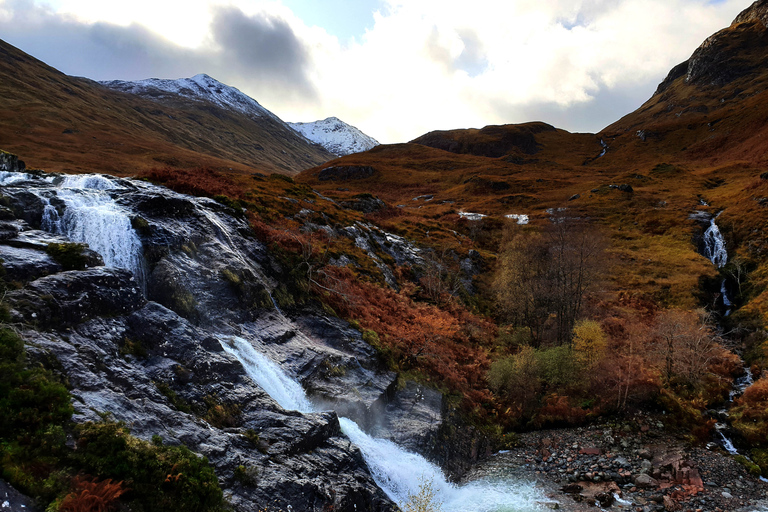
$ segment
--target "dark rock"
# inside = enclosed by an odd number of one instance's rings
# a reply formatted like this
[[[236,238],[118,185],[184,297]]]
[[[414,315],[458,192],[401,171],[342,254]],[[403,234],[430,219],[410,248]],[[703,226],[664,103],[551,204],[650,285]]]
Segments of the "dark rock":
[[[382,210],[386,208],[386,203],[383,201],[369,194],[362,194],[350,200],[346,201],[342,201],[339,203],[342,207],[362,212],[363,213],[374,213]]]
[[[644,488],[655,488],[659,485],[658,481],[649,475],[645,474],[639,474],[632,477],[632,481],[637,487]]]
[[[5,152],[0,149],[0,171],[15,172],[24,172],[26,168],[25,163],[19,159],[17,155]]]
[[[321,181],[336,181],[359,180],[368,178],[374,175],[376,171],[372,166],[333,166],[321,170],[318,175],[318,179]]]
[[[618,189],[623,192],[631,193],[633,192],[633,188],[631,185],[627,184],[622,184],[618,186]]]
[[[567,200],[571,201],[579,199],[581,197],[580,194],[574,194]]]
[[[83,271],[69,271],[41,278],[31,282],[24,289],[13,291],[7,294],[7,299],[15,315],[27,322],[53,327],[63,324],[75,324],[90,318],[102,315],[126,314],[140,307],[145,301],[138,284],[130,272],[125,270],[101,267]]]
[[[41,510],[32,499],[22,494],[2,479],[0,479],[0,509],[4,512],[38,512]]]

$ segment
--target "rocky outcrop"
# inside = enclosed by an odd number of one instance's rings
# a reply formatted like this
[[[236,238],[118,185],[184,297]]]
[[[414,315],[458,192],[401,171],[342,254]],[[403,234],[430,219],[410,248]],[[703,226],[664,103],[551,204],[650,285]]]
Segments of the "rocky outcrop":
[[[748,23],[755,21],[759,21],[768,28],[768,0],[759,0],[754,2],[751,6],[743,11],[734,19],[733,24]]]
[[[376,354],[347,323],[310,311],[289,317],[275,307],[269,295],[274,287],[272,262],[263,247],[249,235],[246,223],[227,208],[211,200],[187,197],[143,183],[95,180],[87,193],[89,198],[100,195],[108,212],[128,216],[142,242],[145,283],[127,269],[99,266],[65,272],[45,251],[49,243],[61,243],[65,238],[34,229],[43,219],[6,219],[0,227],[0,256],[5,259],[6,279],[22,286],[6,295],[13,321],[20,327],[31,360],[54,365],[68,380],[77,422],[100,420],[104,412],[129,425],[133,434],[146,440],[158,434],[166,444],[183,444],[209,459],[235,511],[270,509],[361,511],[390,511],[396,508],[374,481],[359,450],[342,433],[336,412],[301,413],[284,410],[250,378],[241,363],[221,346],[226,337],[238,333],[263,348],[302,380],[319,401],[327,401],[344,412],[365,419],[394,382],[394,375],[379,368]],[[24,208],[43,214],[44,208],[26,208],[36,201],[54,203],[58,193],[52,181],[25,179],[1,189],[11,212]],[[61,217],[71,206],[61,204]]]
[[[721,87],[740,79],[754,75],[760,70],[765,59],[765,50],[768,39],[768,26],[765,21],[768,17],[768,3],[761,0],[740,14],[731,26],[707,38],[692,55],[688,62],[685,82],[691,84]]]
[[[20,160],[17,155],[16,155],[0,150],[0,171],[11,172],[23,172],[26,168],[24,161]]]

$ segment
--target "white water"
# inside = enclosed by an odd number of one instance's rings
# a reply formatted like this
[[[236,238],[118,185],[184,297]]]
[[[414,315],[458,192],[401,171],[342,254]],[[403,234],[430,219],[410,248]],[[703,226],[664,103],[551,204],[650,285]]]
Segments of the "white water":
[[[121,188],[112,180],[101,175],[79,175],[77,176],[65,176],[56,187],[41,189],[30,187],[29,191],[35,193],[43,203],[44,209],[41,225],[42,229],[57,234],[65,236],[74,242],[86,243],[90,248],[101,255],[106,266],[130,270],[140,283],[144,284],[144,264],[142,256],[142,245],[131,224],[128,212],[117,204],[107,191]],[[36,179],[32,176],[24,173],[0,173],[0,185],[11,186],[21,182]],[[65,204],[64,212],[61,216],[51,202],[55,196]],[[52,182],[56,177],[46,177],[43,181]]]
[[[404,450],[391,441],[372,437],[362,431],[356,423],[347,418],[339,418],[342,430],[361,451],[375,481],[394,502],[403,507],[410,496],[418,494],[422,483],[430,481],[444,512],[522,512],[539,510],[535,500],[540,498],[533,485],[508,480],[479,480],[460,486],[449,483],[439,468],[421,456]],[[245,339],[235,336],[221,338],[225,350],[240,360],[249,376],[283,408],[308,413],[315,410],[299,383],[285,374],[278,364],[261,354]]]
[[[54,190],[55,194],[66,206],[61,218],[49,203],[46,207],[42,228],[51,232],[64,235],[74,242],[82,242],[101,255],[106,266],[131,270],[140,283],[144,283],[144,266],[141,241],[133,228],[127,211],[116,203],[107,191],[119,188],[113,181],[99,175],[66,176],[58,188]]]
[[[705,232],[703,238],[705,246],[705,255],[717,268],[721,268],[727,263],[728,257],[724,239],[718,227],[715,222],[715,218],[712,218],[710,222],[710,226]]]
[[[719,269],[726,265],[728,260],[728,255],[724,238],[715,222],[715,218],[710,219],[710,226],[705,232],[703,238],[706,257]],[[726,279],[723,279],[721,283],[721,294],[723,303],[727,310],[724,316],[728,316],[731,312],[732,303],[727,293]]]

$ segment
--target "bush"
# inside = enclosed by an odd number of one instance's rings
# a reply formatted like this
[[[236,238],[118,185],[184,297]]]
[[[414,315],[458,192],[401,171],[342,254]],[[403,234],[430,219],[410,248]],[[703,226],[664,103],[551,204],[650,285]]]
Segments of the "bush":
[[[223,495],[216,476],[206,458],[198,456],[183,446],[168,446],[147,442],[131,436],[128,429],[123,423],[109,422],[94,423],[90,422],[74,427],[78,436],[77,447],[70,458],[81,468],[89,473],[123,481],[130,490],[126,495],[131,502],[131,509],[137,512],[172,512],[180,510],[196,512],[223,510]]]
[[[736,404],[731,411],[732,424],[746,440],[756,446],[768,447],[768,377],[763,377],[747,388],[741,397],[736,400]]]

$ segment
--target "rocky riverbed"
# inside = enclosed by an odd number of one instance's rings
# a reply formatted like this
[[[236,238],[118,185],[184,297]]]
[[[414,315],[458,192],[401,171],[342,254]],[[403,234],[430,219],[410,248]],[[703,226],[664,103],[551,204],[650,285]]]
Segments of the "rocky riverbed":
[[[511,451],[498,455],[496,464],[506,464],[538,480],[551,501],[542,503],[545,507],[569,511],[595,510],[596,505],[604,509],[643,512],[675,511],[696,512],[768,511],[768,484],[749,474],[743,466],[722,450],[691,446],[685,441],[667,432],[664,425],[664,417],[638,414],[621,421],[585,427],[531,432],[520,435],[520,445]]]

